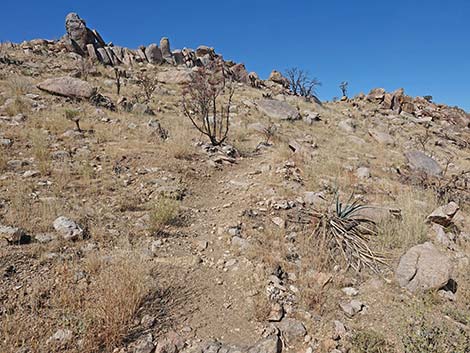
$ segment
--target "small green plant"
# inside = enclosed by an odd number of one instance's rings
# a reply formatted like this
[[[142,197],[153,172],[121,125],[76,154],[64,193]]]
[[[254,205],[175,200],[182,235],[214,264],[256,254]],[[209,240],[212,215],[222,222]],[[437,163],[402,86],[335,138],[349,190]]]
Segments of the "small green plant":
[[[397,352],[397,351],[393,344],[386,339],[383,335],[372,330],[365,330],[354,333],[354,334],[351,340],[352,346],[351,353],[393,353]]]
[[[363,205],[357,200],[353,201],[354,195],[353,193],[345,204],[341,202],[338,194],[336,191],[334,200],[335,204],[334,211],[328,210],[324,212],[314,213],[314,220],[315,227],[313,233],[313,239],[324,248],[327,254],[326,264],[338,264],[338,259],[342,259],[347,268],[351,267],[358,272],[365,267],[379,273],[379,267],[386,264],[384,255],[372,250],[370,244],[377,235],[377,227],[374,221],[362,218],[358,214],[359,211],[370,206]]]
[[[82,131],[79,124],[80,118],[80,112],[77,110],[70,109],[66,109],[64,112],[65,116],[66,119],[75,123],[76,125],[77,131],[81,132]]]
[[[150,227],[152,232],[158,234],[162,232],[166,226],[173,224],[176,220],[178,216],[179,210],[179,206],[176,200],[161,196],[163,197],[159,197],[155,204],[150,217]]]

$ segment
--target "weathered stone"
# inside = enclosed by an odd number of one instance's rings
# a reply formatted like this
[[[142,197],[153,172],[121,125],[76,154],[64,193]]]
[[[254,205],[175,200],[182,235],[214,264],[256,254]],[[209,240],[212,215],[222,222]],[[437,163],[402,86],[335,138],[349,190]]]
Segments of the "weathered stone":
[[[24,244],[29,242],[30,238],[23,229],[22,229],[15,227],[6,226],[0,225],[0,239],[4,239],[5,240],[10,244]]]
[[[352,317],[358,313],[361,312],[365,305],[361,302],[357,300],[353,300],[347,303],[340,303],[340,306],[347,316]]]
[[[268,80],[281,85],[286,88],[290,87],[289,86],[289,82],[287,78],[282,75],[279,71],[273,70],[270,75],[268,79]]]
[[[280,322],[275,325],[281,331],[282,335],[286,338],[287,342],[292,343],[301,339],[308,333],[303,323],[298,320],[291,318],[285,318]]]
[[[61,96],[73,98],[83,98],[88,99],[96,93],[96,89],[87,82],[76,78],[65,76],[66,77],[52,78],[48,79],[37,86],[40,89],[49,93]]]
[[[237,82],[241,82],[246,84],[250,84],[250,80],[249,75],[244,64],[240,63],[231,67],[230,69],[234,78]]]
[[[366,97],[367,100],[372,101],[377,101],[382,102],[382,101],[384,98],[386,92],[385,91],[383,88],[374,88],[376,89],[372,89],[368,95]]]
[[[371,177],[370,170],[368,167],[361,167],[356,170],[356,176],[360,179],[367,179]]]
[[[406,252],[401,258],[398,266],[396,270],[396,278],[401,287],[403,287],[413,292],[431,290],[437,290],[442,288],[448,283],[451,278],[453,268],[451,260],[444,254],[439,251],[432,243],[428,242],[413,247]]]
[[[99,61],[95,47],[93,44],[87,44],[87,46],[86,47],[89,58],[93,61]]]
[[[411,168],[416,171],[423,172],[431,176],[441,176],[442,173],[442,169],[438,163],[432,158],[420,151],[410,151],[405,153],[405,157],[406,157]]]
[[[338,124],[338,128],[339,128],[345,132],[351,134],[355,132],[356,126],[355,122],[351,119],[347,119],[340,121]]]
[[[108,53],[105,48],[98,48],[97,50],[97,54],[99,61],[105,65],[111,65],[112,63],[111,59],[108,54]]]
[[[182,68],[174,68],[167,71],[159,72],[157,75],[158,81],[171,84],[184,84],[190,82],[192,77],[191,74],[191,70]]]
[[[76,240],[84,236],[84,231],[78,224],[71,220],[65,217],[61,216],[56,219],[53,223],[54,229],[66,240]]]
[[[262,99],[257,101],[257,108],[263,113],[267,115],[272,118],[283,120],[298,120],[302,118],[298,110],[290,105],[288,103],[272,99]]]
[[[87,28],[84,20],[79,17],[76,13],[70,13],[66,16],[65,25],[67,34],[67,38],[75,49],[79,49],[79,54],[82,54],[86,52],[87,48],[86,49],[87,44],[95,44],[96,40],[95,36],[92,31]]]
[[[196,49],[195,54],[197,58],[201,58],[207,55],[211,56],[210,57],[214,55],[214,49],[204,45],[201,45]]]
[[[370,136],[379,143],[385,145],[394,146],[395,144],[394,138],[389,134],[385,132],[374,130],[372,129],[368,131]]]
[[[167,37],[163,37],[160,41],[160,49],[163,57],[165,58],[172,57],[172,54],[170,48],[170,43],[168,38]]]
[[[454,216],[459,210],[459,205],[454,202],[451,202],[445,206],[442,206],[433,211],[427,218],[426,221],[429,223],[435,223],[446,227],[450,225]]]
[[[163,62],[163,58],[162,53],[159,47],[155,44],[150,44],[145,50],[145,55],[150,64],[160,64]]]

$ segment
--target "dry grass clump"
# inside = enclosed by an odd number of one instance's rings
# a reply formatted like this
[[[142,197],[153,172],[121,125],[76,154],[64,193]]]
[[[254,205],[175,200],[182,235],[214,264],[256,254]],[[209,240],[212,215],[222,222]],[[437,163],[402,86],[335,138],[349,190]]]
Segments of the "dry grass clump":
[[[389,218],[382,221],[378,228],[379,232],[378,236],[379,242],[383,250],[404,249],[426,241],[429,230],[429,226],[425,222],[426,217],[437,207],[437,201],[431,192],[417,191],[410,187],[402,189],[395,194],[395,203],[397,207],[401,209],[401,218]]]
[[[150,279],[150,269],[138,253],[131,251],[121,251],[107,255],[100,253],[91,254],[83,261],[83,266],[70,262],[59,264],[54,268],[54,282],[35,281],[28,297],[29,302],[10,307],[7,314],[3,316],[0,325],[1,338],[0,347],[1,352],[17,352],[20,347],[27,348],[35,352],[111,352],[121,344],[132,327],[138,310],[152,291],[156,289],[155,282]],[[49,337],[59,329],[71,330],[73,339],[64,343],[47,341]],[[84,277],[80,280],[77,274]]]
[[[48,138],[47,134],[40,131],[33,131],[30,135],[30,139],[32,146],[32,152],[35,159],[38,165],[40,172],[44,175],[48,174],[51,170],[51,159],[50,155]]]
[[[8,166],[7,164],[8,160],[6,154],[5,148],[1,147],[0,148],[0,172],[6,171]]]
[[[163,145],[168,154],[176,159],[183,160],[191,160],[195,156],[196,152],[195,148],[193,144],[193,135],[191,131],[186,124],[175,124],[172,128],[169,133],[169,138],[163,142]]]
[[[6,108],[6,112],[9,116],[13,116],[22,113],[28,112],[30,108],[30,104],[26,101],[26,97],[24,95],[28,93],[31,89],[31,84],[29,80],[22,76],[10,76],[6,82],[6,88],[9,96],[13,100],[12,103],[8,104]]]
[[[178,217],[179,213],[179,206],[176,200],[161,196],[157,200],[151,212],[150,217],[150,231],[157,234],[161,233],[165,228],[165,227],[174,223]]]
[[[131,326],[137,312],[147,296],[154,287],[154,283],[149,276],[149,267],[135,252],[123,252],[117,254],[113,254],[108,261],[101,259],[96,264],[96,259],[88,262],[89,270],[96,272],[95,277],[89,288],[89,296],[86,302],[86,314],[88,318],[88,327],[85,340],[86,351],[92,352],[111,351],[124,339]]]

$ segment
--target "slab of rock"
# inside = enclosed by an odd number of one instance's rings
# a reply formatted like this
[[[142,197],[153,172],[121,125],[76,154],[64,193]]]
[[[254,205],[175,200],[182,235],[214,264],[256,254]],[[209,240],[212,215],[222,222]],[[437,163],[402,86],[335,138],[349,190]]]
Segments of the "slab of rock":
[[[281,332],[284,337],[285,337],[287,341],[291,343],[303,339],[307,332],[307,331],[303,323],[298,320],[291,318],[285,318],[280,322],[275,325]]]
[[[413,292],[431,290],[437,290],[442,288],[448,283],[451,278],[453,268],[452,263],[449,257],[442,253],[430,242],[415,246],[408,250],[401,258],[395,273],[397,280],[401,287],[405,288]]]
[[[442,168],[434,159],[419,151],[410,151],[405,153],[405,157],[407,158],[409,166],[414,170],[418,171],[423,172],[431,176],[441,176],[442,172]]]
[[[52,78],[48,79],[41,83],[37,86],[39,89],[52,94],[71,98],[88,99],[92,97],[96,93],[96,89],[87,82],[76,78],[66,76],[64,77]]]
[[[275,119],[284,120],[298,120],[302,118],[298,110],[290,105],[288,103],[272,99],[262,99],[257,101],[257,106],[258,110],[270,117]]]
[[[395,145],[395,142],[393,138],[390,134],[381,131],[373,130],[369,130],[369,133],[371,137],[379,143],[382,144],[391,146]]]
[[[79,238],[83,237],[84,231],[78,224],[71,220],[65,217],[60,216],[53,222],[53,226],[56,231],[66,240],[76,240]]]
[[[338,123],[338,127],[345,132],[351,134],[355,132],[356,128],[356,126],[353,120],[351,119],[345,119]]]
[[[429,223],[435,223],[441,225],[445,227],[449,226],[452,222],[452,220],[455,215],[459,210],[459,205],[454,202],[450,202],[449,204],[440,207],[435,210],[427,217],[426,221]]]
[[[191,81],[191,70],[187,69],[189,70],[170,70],[158,73],[157,76],[158,81],[171,84],[183,84],[187,83]]]
[[[202,349],[202,353],[281,353],[282,346],[281,341],[277,335],[272,335],[263,339],[254,345],[250,347],[228,345],[215,341],[207,343]]]

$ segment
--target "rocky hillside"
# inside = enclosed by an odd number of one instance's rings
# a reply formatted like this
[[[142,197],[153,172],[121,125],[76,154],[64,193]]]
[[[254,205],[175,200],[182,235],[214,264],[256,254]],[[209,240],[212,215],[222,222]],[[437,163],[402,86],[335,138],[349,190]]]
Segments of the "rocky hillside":
[[[171,51],[168,38],[133,51],[107,43],[75,13],[66,18],[66,34],[60,41],[36,40],[19,44],[3,43],[0,51],[0,352],[259,353],[305,352],[455,352],[470,352],[470,157],[470,115],[458,108],[434,103],[431,97],[410,97],[401,89],[389,93],[381,89],[331,103],[293,94],[288,79],[275,70],[267,81],[207,47]]]

